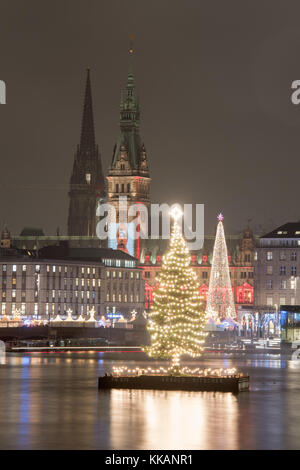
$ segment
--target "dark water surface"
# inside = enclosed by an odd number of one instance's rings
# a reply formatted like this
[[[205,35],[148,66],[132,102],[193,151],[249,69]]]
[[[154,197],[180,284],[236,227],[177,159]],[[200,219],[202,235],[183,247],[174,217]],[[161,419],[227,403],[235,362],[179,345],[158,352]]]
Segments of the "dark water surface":
[[[132,366],[134,362],[103,360],[101,353],[68,354],[47,354],[7,355],[5,364],[0,365],[0,449],[296,449],[300,449],[300,361],[295,362],[269,357],[242,360],[212,359],[205,361],[205,366],[216,367],[234,367],[249,372],[251,379],[251,391],[242,393],[237,396],[229,393],[164,391],[129,391],[125,390],[97,391],[97,376],[111,370],[111,366],[126,364]]]

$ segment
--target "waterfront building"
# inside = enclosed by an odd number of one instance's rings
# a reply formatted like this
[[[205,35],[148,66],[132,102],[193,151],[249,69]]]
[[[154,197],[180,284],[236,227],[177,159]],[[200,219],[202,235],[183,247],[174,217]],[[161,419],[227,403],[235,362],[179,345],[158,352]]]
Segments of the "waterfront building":
[[[58,246],[43,247],[38,253],[15,249],[0,249],[0,270],[1,304],[0,314],[4,317],[8,315],[14,316],[18,313],[24,316],[48,320],[53,318],[57,315],[65,315],[70,308],[75,318],[80,315],[86,318],[91,314],[91,309],[94,309],[96,318],[104,316],[111,319],[123,316],[127,319],[131,318],[132,312],[142,313],[144,309],[144,283],[141,272],[136,259],[121,251],[109,249],[87,249],[70,248],[66,242]]]
[[[286,305],[299,305],[300,298],[299,293],[300,253],[300,222],[289,222],[260,237],[258,244],[255,251],[254,264],[254,300],[253,313],[258,319],[258,327],[262,330],[279,334],[280,326],[280,309]]]
[[[272,307],[278,310],[281,305],[292,305],[299,304],[299,288],[300,260],[300,222],[289,222],[260,237],[255,256],[254,267],[255,306],[265,306]]]

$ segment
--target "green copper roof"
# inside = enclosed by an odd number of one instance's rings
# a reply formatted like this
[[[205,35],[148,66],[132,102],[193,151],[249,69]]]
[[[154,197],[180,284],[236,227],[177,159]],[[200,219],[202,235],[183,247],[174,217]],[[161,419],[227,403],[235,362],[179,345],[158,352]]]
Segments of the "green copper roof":
[[[124,145],[129,155],[129,160],[133,169],[137,169],[139,161],[141,148],[141,141],[139,133],[140,115],[138,98],[136,96],[133,72],[133,49],[130,47],[129,56],[129,68],[126,89],[122,90],[121,94],[120,111],[120,135],[114,150],[112,162],[112,168],[113,168],[117,160],[120,151],[120,147]]]

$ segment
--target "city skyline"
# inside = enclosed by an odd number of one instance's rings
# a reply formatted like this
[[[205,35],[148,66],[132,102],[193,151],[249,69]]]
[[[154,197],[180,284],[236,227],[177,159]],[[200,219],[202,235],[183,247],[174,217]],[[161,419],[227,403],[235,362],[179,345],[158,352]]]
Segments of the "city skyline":
[[[297,185],[299,134],[299,110],[290,100],[292,82],[298,74],[297,54],[300,38],[296,30],[297,15],[274,5],[271,16],[278,29],[272,35],[264,29],[268,16],[267,1],[259,5],[245,6],[245,13],[238,9],[231,15],[238,2],[231,1],[226,7],[220,4],[217,24],[212,24],[213,7],[206,5],[201,8],[193,1],[182,11],[177,1],[160,5],[155,34],[146,20],[154,20],[157,5],[130,3],[131,10],[118,2],[106,7],[104,16],[100,5],[92,1],[87,8],[80,2],[64,3],[54,2],[43,10],[36,1],[30,0],[31,16],[23,5],[18,4],[17,33],[11,37],[4,23],[1,30],[2,74],[7,86],[7,104],[0,107],[2,168],[1,189],[1,224],[7,224],[12,233],[18,234],[24,226],[41,226],[46,234],[55,234],[59,225],[61,233],[67,233],[68,187],[75,147],[79,139],[86,66],[90,67],[92,76],[96,135],[106,176],[118,132],[120,91],[127,80],[129,35],[133,33],[135,50],[134,73],[141,106],[141,132],[146,143],[152,180],[151,199],[155,202],[205,203],[205,232],[212,235],[216,229],[215,214],[222,210],[226,217],[226,230],[228,234],[242,230],[250,218],[255,232],[261,225],[267,230],[286,222],[298,220]],[[3,17],[11,18],[17,6],[13,3],[3,8]],[[67,37],[63,28],[66,20],[73,24]],[[113,35],[107,26],[113,19],[116,27]],[[253,17],[256,21],[255,38],[251,32]],[[85,7],[84,20],[81,14]]]

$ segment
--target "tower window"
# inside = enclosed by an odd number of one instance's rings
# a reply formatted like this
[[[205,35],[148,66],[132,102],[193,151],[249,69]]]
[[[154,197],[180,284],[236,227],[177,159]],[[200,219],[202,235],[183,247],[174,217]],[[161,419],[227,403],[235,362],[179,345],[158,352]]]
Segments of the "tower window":
[[[90,184],[91,182],[91,173],[86,173],[86,180],[87,184]]]
[[[121,170],[125,170],[125,164],[121,164]]]
[[[124,184],[122,184],[121,188],[122,188],[121,192],[124,193]]]
[[[127,192],[130,192],[130,183],[128,183],[127,186]]]
[[[119,185],[117,182],[116,187],[116,191],[118,194],[119,190]]]

